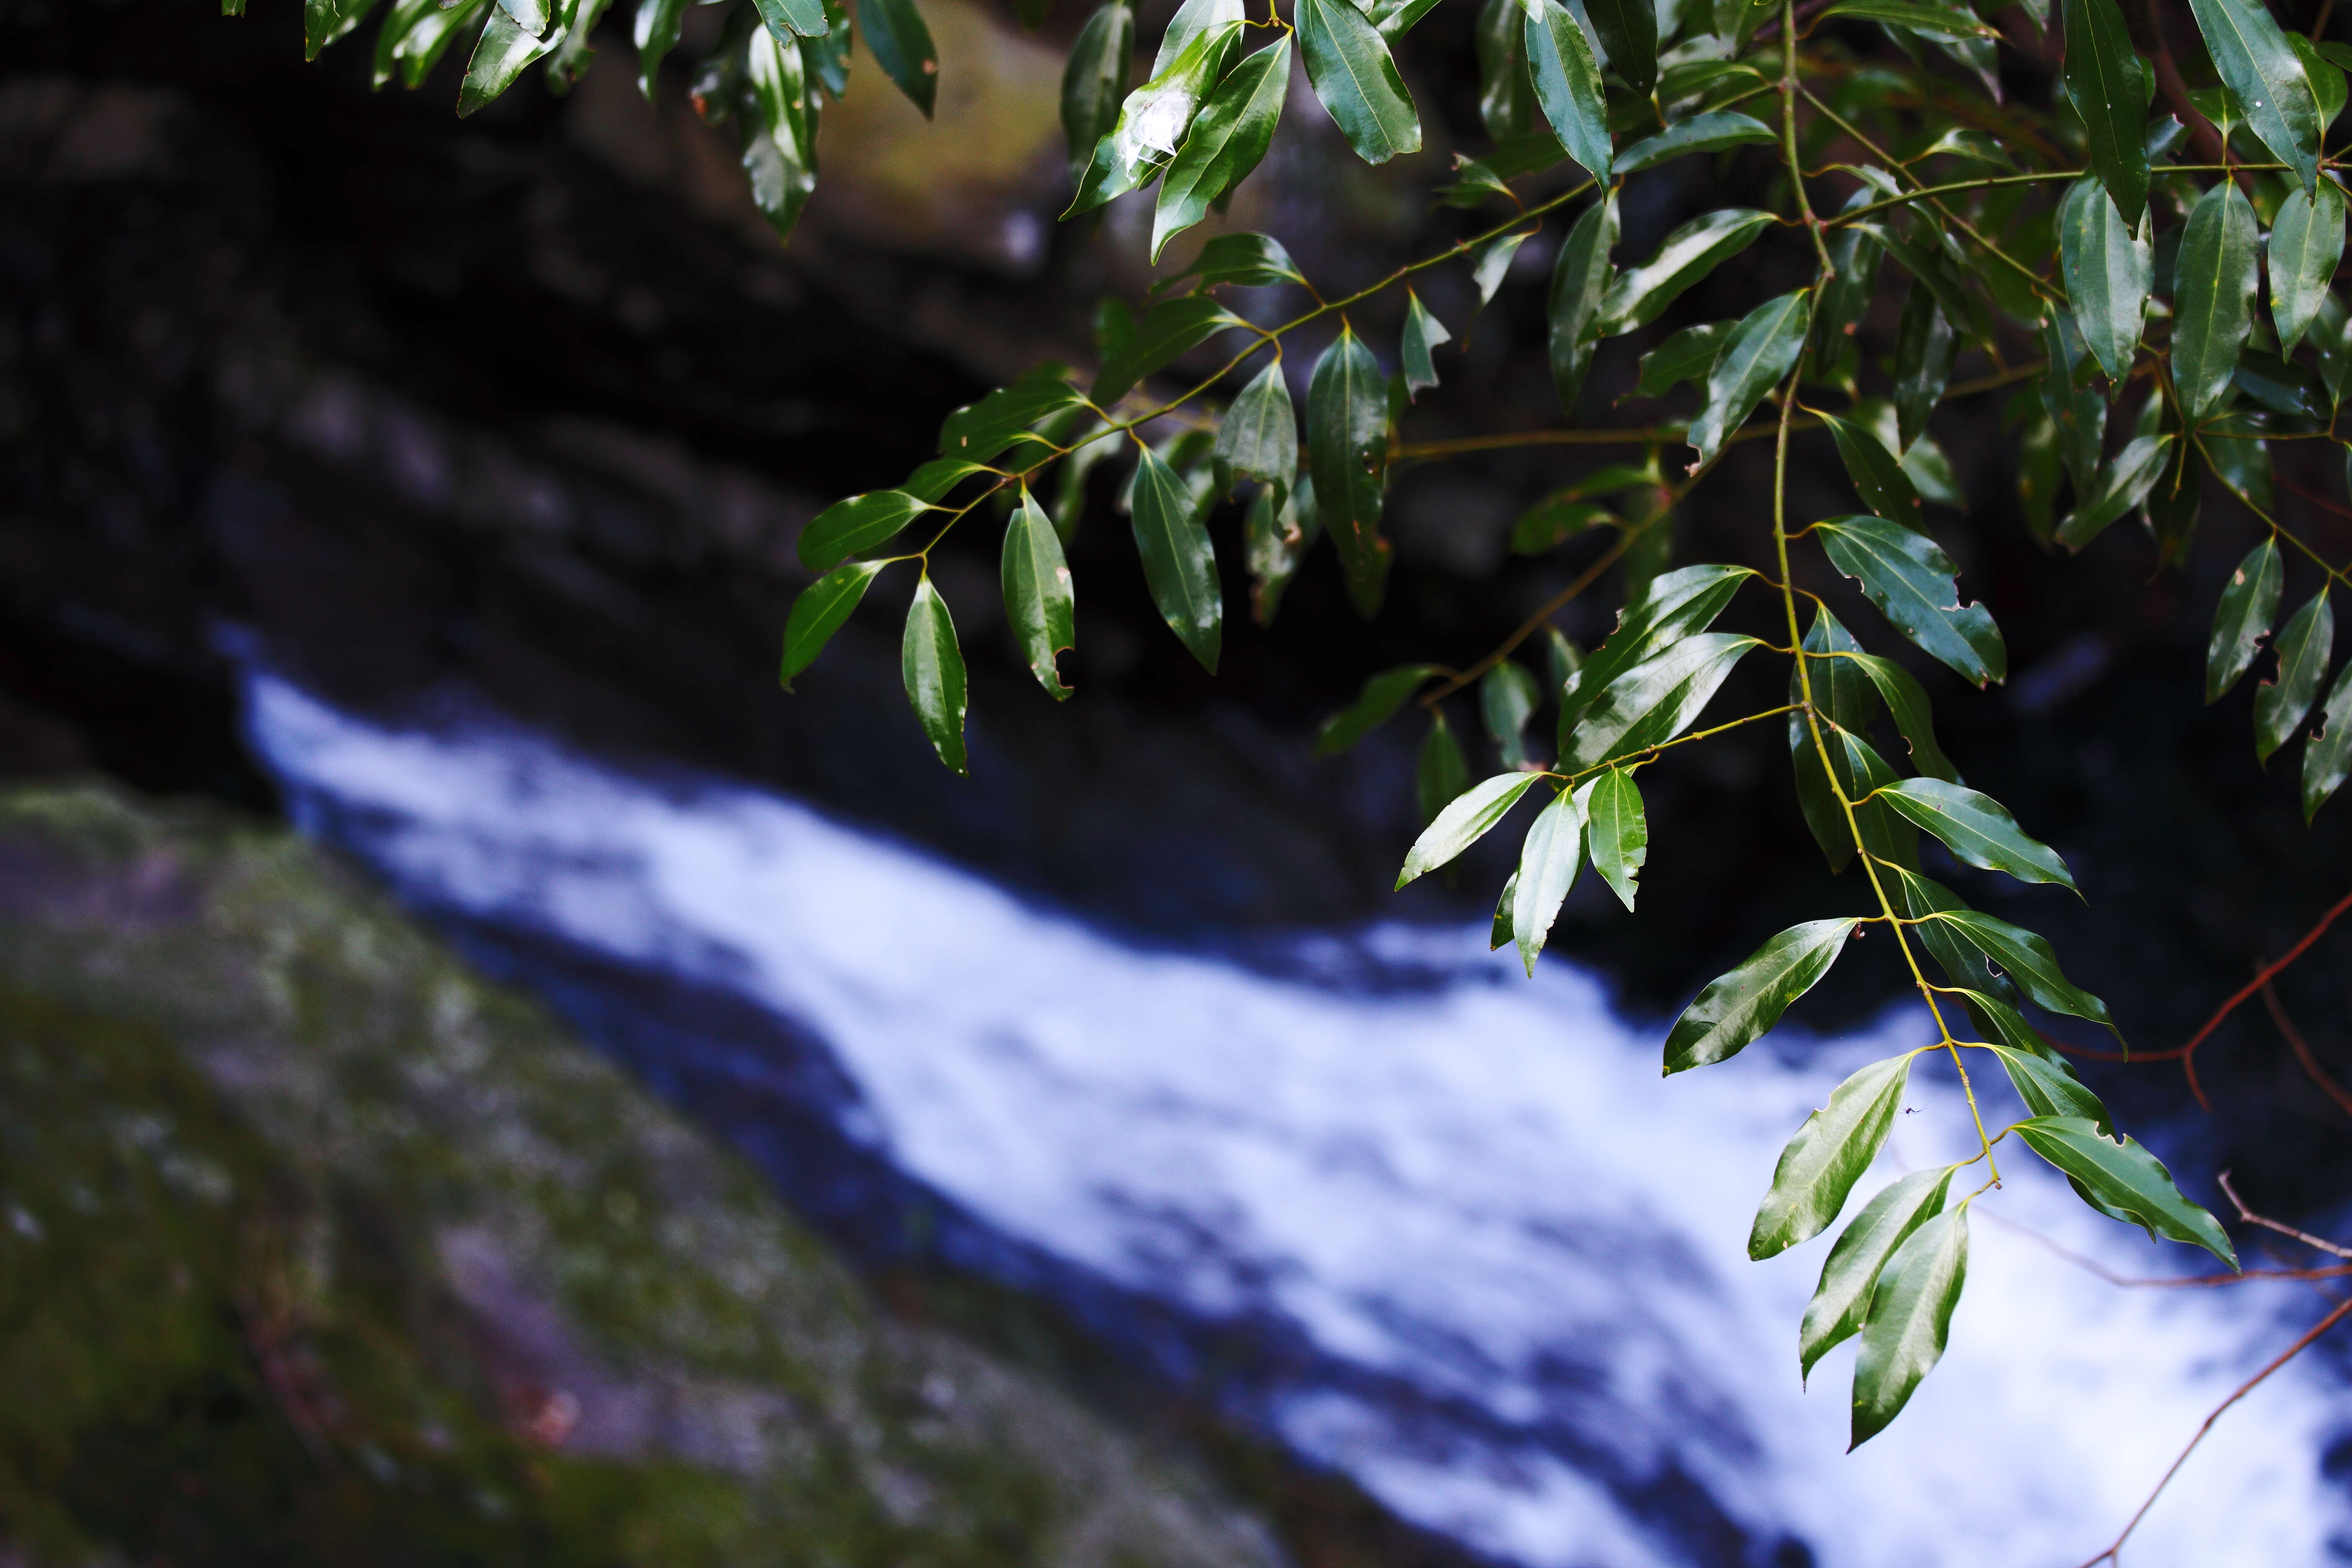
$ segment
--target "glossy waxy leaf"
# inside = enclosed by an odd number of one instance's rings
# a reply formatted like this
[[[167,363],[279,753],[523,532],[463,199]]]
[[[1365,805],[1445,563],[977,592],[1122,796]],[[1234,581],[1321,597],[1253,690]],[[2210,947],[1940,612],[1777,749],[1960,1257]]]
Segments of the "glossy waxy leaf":
[[[2066,47],[2063,76],[2066,93],[2084,126],[2093,171],[2119,210],[2124,224],[2137,226],[2146,204],[2150,173],[2145,130],[2147,114],[2146,67],[2138,58],[2116,0],[2063,0],[2062,10]],[[2090,312],[2069,278],[2069,294],[2079,311]],[[2110,365],[2110,375],[2121,374]]]
[[[1596,180],[1606,180],[1613,159],[1605,92],[1592,51],[1573,15],[1557,0],[1525,0],[1523,46],[1537,102],[1568,155]]]
[[[2113,1030],[2112,1017],[2104,1001],[2074,986],[2063,974],[2050,943],[2037,934],[1980,911],[1957,909],[1932,917],[1996,963],[2029,998],[2046,1009],[2084,1018]]]
[[[1958,344],[1956,320],[1937,300],[1932,289],[1916,285],[1907,293],[1898,324],[1895,349],[1895,408],[1899,447],[1906,450],[1922,438],[1931,415],[1943,395],[1957,359]]]
[[[1877,1156],[1900,1110],[1912,1059],[1908,1053],[1870,1064],[1852,1075],[1833,1090],[1826,1106],[1811,1113],[1780,1154],[1771,1185],[1753,1222],[1748,1250],[1752,1259],[1769,1258],[1822,1232],[1839,1215],[1853,1187]]]
[[[1845,470],[1864,504],[1880,516],[1915,527],[1921,512],[1920,501],[1897,457],[1872,432],[1848,420],[1822,413],[1818,416],[1831,432]]]
[[[2042,1051],[1988,1042],[2031,1114],[2036,1117],[2069,1117],[2088,1120],[2102,1135],[2114,1136],[2111,1119],[2104,1105],[2063,1060]],[[1988,1008],[2004,1005],[1987,999]]]
[[[1247,478],[1281,490],[1292,482],[1298,469],[1297,418],[1280,360],[1270,362],[1235,399],[1221,422],[1213,455],[1219,470],[1218,490],[1229,490],[1237,479]]]
[[[1656,576],[1622,608],[1615,630],[1579,668],[1573,687],[1562,689],[1562,752],[1568,730],[1594,697],[1620,675],[1688,635],[1705,630],[1724,609],[1743,582],[1756,574],[1743,567],[1709,563],[1683,568]]]
[[[816,125],[820,100],[809,85],[806,52],[797,39],[782,45],[771,28],[751,26],[745,38],[741,58],[745,83],[750,87],[757,127],[749,127],[740,159],[754,202],[780,237],[789,237],[814,188]]]
[[[1479,682],[1480,710],[1488,734],[1498,749],[1505,767],[1517,767],[1527,761],[1525,736],[1526,726],[1541,700],[1541,690],[1533,674],[1517,662],[1506,659],[1496,664]]]
[[[1247,12],[1243,0],[1183,0],[1163,31],[1150,74],[1156,78],[1165,71],[1197,37],[1245,21]]]
[[[688,0],[640,0],[632,23],[633,38],[638,54],[640,89],[649,102],[655,100],[660,64],[677,45]]]
[[[1420,149],[1423,136],[1417,114],[1385,41],[1372,23],[1345,0],[1298,0],[1294,18],[1308,79],[1315,92],[1358,155],[1374,165]]]
[[[1083,181],[1099,142],[1114,131],[1127,89],[1134,47],[1135,24],[1132,9],[1122,0],[1112,0],[1092,13],[1071,46],[1061,83],[1060,111],[1067,143],[1070,174],[1074,185]]]
[[[2089,1204],[2111,1216],[2143,1226],[2153,1238],[2165,1238],[2203,1247],[2232,1269],[2239,1267],[2234,1249],[2221,1225],[2209,1211],[2182,1195],[2162,1163],[2128,1136],[2119,1143],[2102,1136],[2093,1120],[2077,1117],[2043,1116],[2017,1123],[2012,1131],[2070,1180]]]
[[[1218,332],[1246,324],[1217,300],[1203,295],[1187,295],[1158,302],[1106,361],[1090,394],[1096,403],[1108,408],[1142,380]]]
[[[1471,788],[1466,758],[1442,710],[1433,712],[1432,725],[1417,755],[1415,785],[1420,815],[1424,824],[1433,823],[1444,809]],[[1538,775],[1525,774],[1530,781]]]
[[[2153,248],[2135,237],[2099,180],[2086,176],[2071,186],[2058,221],[2063,280],[2086,346],[2111,380],[2120,381],[2128,371],[2137,347],[2153,273]]]
[[[858,26],[879,68],[929,120],[934,112],[939,66],[936,47],[914,0],[859,0]]]
[[[1326,721],[1318,731],[1316,745],[1317,755],[1329,755],[1350,748],[1395,714],[1425,682],[1441,673],[1437,666],[1419,664],[1396,667],[1368,678],[1354,702]]]
[[[1535,554],[1546,552],[1597,526],[1614,526],[1621,521],[1605,508],[1594,503],[1566,500],[1557,496],[1547,498],[1524,512],[1514,524],[1510,544],[1514,553]]]
[[[1263,234],[1244,232],[1219,235],[1207,241],[1193,262],[1180,277],[1197,278],[1202,289],[1228,284],[1247,287],[1261,287],[1285,283],[1306,285],[1306,278],[1281,243]]]
[[[1677,1020],[1664,1046],[1664,1071],[1668,1074],[1725,1060],[1774,1027],[1789,1006],[1813,986],[1831,967],[1858,921],[1851,917],[1808,921],[1781,931],[1735,969],[1710,983]]]
[[[467,117],[506,91],[528,66],[550,53],[562,40],[561,34],[552,34],[542,39],[525,28],[507,9],[493,10],[471,56],[460,90],[457,108],[459,118]]]
[[[1240,44],[1240,23],[1227,22],[1195,33],[1172,59],[1122,101],[1111,130],[1094,145],[1065,217],[1076,216],[1147,184],[1171,163],[1200,107],[1216,85]]]
[[[1499,143],[1528,135],[1537,127],[1538,111],[1525,56],[1523,10],[1520,0],[1483,0],[1474,37],[1478,72],[1480,119],[1490,139]]]
[[[827,508],[804,528],[796,545],[799,562],[812,572],[825,573],[851,555],[885,542],[901,531],[915,517],[933,508],[904,490],[885,490],[850,497]]]
[[[2197,202],[2185,226],[2174,267],[2172,371],[2184,420],[2192,426],[2218,407],[2229,386],[2252,326],[2259,268],[2259,235],[2252,208],[2232,182],[2221,181]],[[2239,5],[2245,0],[2208,0],[2208,4]]]
[[[2062,306],[2051,306],[2041,333],[2046,363],[2039,389],[2044,411],[2051,423],[2063,468],[2073,480],[2077,496],[2090,496],[2099,475],[2106,426],[2107,405],[2088,372],[2085,349],[2071,312]]]
[[[1059,701],[1072,695],[1058,675],[1057,655],[1075,645],[1072,579],[1058,536],[1052,523],[1024,487],[1007,526],[1001,563],[1002,591],[1009,620],[1031,670],[1047,693]]]
[[[1954,984],[2005,1000],[2013,1009],[2020,998],[2016,987],[1994,967],[1982,950],[1957,929],[1944,921],[1925,918],[1937,911],[1965,911],[1969,907],[1952,890],[1908,868],[1899,868],[1894,875],[1899,892],[1898,906],[1906,917],[1920,922],[1912,929]],[[2021,1024],[2021,1038],[2032,1036]]]
[[[1603,763],[1631,757],[1663,744],[1692,725],[1741,658],[1760,643],[1756,638],[1728,633],[1703,633],[1678,640],[1609,681],[1581,714],[1560,762],[1564,769],[1579,772]]]
[[[2072,551],[2080,551],[2106,528],[2145,502],[2163,479],[2175,453],[2177,437],[2171,435],[2137,436],[2100,472],[2089,494],[2083,497],[2056,530],[2055,541]]]
[[[1474,252],[1471,271],[1481,308],[1490,302],[1509,272],[1513,260],[1529,235],[1527,231],[1498,236],[1482,245]]]
[[[2342,259],[2346,237],[2345,200],[2340,189],[2331,178],[2319,180],[2312,195],[2300,189],[2291,191],[2277,211],[2268,240],[2268,258],[2273,315],[2282,353],[2291,353],[2319,314],[2321,303]]]
[[[2298,732],[2319,693],[2332,657],[2334,626],[2328,589],[2325,586],[2284,626],[2276,639],[2279,666],[2275,680],[2263,682],[2256,689],[2253,714],[2257,757],[2263,762]]]
[[[1933,729],[1932,711],[1927,692],[1915,677],[1893,661],[1881,657],[1857,653],[1849,660],[1869,679],[1909,747],[1912,763],[1922,774],[1954,784],[1958,783],[1957,772],[1938,744]]]
[[[793,679],[814,663],[828,642],[861,602],[872,582],[887,563],[854,561],[827,573],[797,595],[788,618],[780,676],[781,684],[789,691]]]
[[[1286,37],[1244,58],[1217,86],[1200,111],[1163,177],[1154,219],[1150,258],[1156,262],[1168,239],[1206,217],[1212,203],[1228,194],[1255,169],[1266,153],[1282,110],[1290,78],[1290,43]]]
[[[1875,796],[1944,843],[1958,858],[1970,865],[2004,873],[2030,882],[2055,883],[2074,890],[2075,885],[2062,858],[2045,845],[2023,833],[2007,808],[1987,795],[1936,778],[1905,779],[1880,790]]]
[[[1839,572],[1860,582],[1865,595],[1895,626],[1922,649],[1979,685],[2006,677],[2006,648],[1997,626],[1982,605],[1959,605],[1956,565],[1931,539],[1900,524],[1868,513],[1823,521],[1815,525],[1829,558]]]
[[[304,45],[306,59],[314,59],[322,49],[352,31],[373,7],[376,0],[304,0]]]
[[[2320,731],[2306,743],[2300,794],[2307,824],[2352,772],[2352,663],[2346,664],[2320,712]]]
[[[1856,830],[1874,854],[1895,849],[1891,829],[1903,827],[1886,808],[1865,798],[1877,787],[1895,776],[1857,737],[1874,713],[1872,687],[1854,660],[1861,647],[1826,607],[1818,607],[1801,645],[1811,657],[1791,666],[1788,689],[1791,706],[1803,705],[1809,694],[1823,732],[1817,745],[1814,724],[1802,710],[1788,716],[1786,733],[1802,816],[1833,873],[1843,871],[1854,855]],[[1846,800],[1859,802],[1851,823],[1838,796],[1842,790]]]
[[[1518,868],[1514,876],[1510,924],[1525,970],[1532,977],[1538,957],[1565,899],[1573,885],[1581,862],[1584,827],[1575,797],[1562,789],[1537,817],[1525,838]]]
[[[800,48],[807,69],[836,101],[846,93],[852,47],[850,19],[840,0],[823,0],[823,14],[827,26],[823,36],[802,37]],[[581,16],[588,17],[598,0],[583,0]]]
[[[1337,548],[1349,593],[1359,611],[1368,617],[1377,610],[1384,589],[1391,549],[1379,531],[1383,501],[1388,436],[1387,383],[1372,354],[1346,326],[1319,359],[1310,380],[1307,412],[1309,456],[1322,525]]]
[[[1703,380],[1737,322],[1718,321],[1685,328],[1672,334],[1655,349],[1642,356],[1638,365],[1637,395],[1645,397],[1661,396],[1685,380]]]
[[[2273,628],[2284,581],[2284,564],[2274,539],[2266,535],[2238,565],[2221,594],[2209,645],[2205,701],[2215,702],[2242,678],[2261,650],[2261,639]]]
[[[498,0],[499,7],[525,31],[534,37],[546,33],[553,16],[547,0]]]
[[[1872,1293],[1860,1336],[1852,1401],[1852,1447],[1859,1447],[1894,1420],[1945,1350],[1950,1320],[1965,1283],[1968,1250],[1967,1208],[1963,1205],[1926,1221],[1905,1240],[1886,1263]]]
[[[2317,102],[2301,58],[2261,0],[2189,0],[2215,68],[2234,97],[2249,128],[2295,176],[2307,192],[2316,181],[2322,127]]]
[[[1140,451],[1131,505],[1132,528],[1150,594],[1164,620],[1205,668],[1214,673],[1221,647],[1223,597],[1213,546],[1192,487],[1156,452],[1147,448]]]
[[[1658,80],[1659,17],[1656,6],[1648,0],[1587,0],[1585,10],[1609,65],[1637,96],[1648,97]]]
[[[779,46],[793,47],[802,37],[825,37],[832,32],[832,22],[821,0],[754,0],[758,13]]]
[[[902,646],[902,675],[908,700],[942,763],[960,775],[968,772],[964,739],[967,695],[965,667],[947,606],[926,574],[919,584],[908,616]]]
[[[1399,889],[1427,872],[1451,862],[1497,824],[1524,794],[1538,781],[1541,774],[1517,771],[1494,775],[1465,790],[1440,810],[1409,851],[1395,885]]]
[[[1303,477],[1278,495],[1276,487],[1261,487],[1250,504],[1244,519],[1244,545],[1248,568],[1253,580],[1253,617],[1260,626],[1271,626],[1283,594],[1320,530],[1310,479]]]
[[[1489,952],[1494,952],[1513,942],[1512,914],[1517,894],[1517,874],[1516,869],[1506,882],[1490,922]]]
[[[1439,384],[1439,377],[1433,363],[1433,349],[1451,341],[1451,334],[1409,289],[1407,316],[1401,344],[1401,368],[1409,397]]]
[[[1769,213],[1746,208],[1725,208],[1710,211],[1674,230],[1648,263],[1622,271],[1608,289],[1600,312],[1600,330],[1604,336],[1625,331],[1656,320],[1677,298],[1708,276],[1719,264],[1743,251],[1778,220]]]
[[[1811,321],[1811,296],[1810,289],[1799,289],[1766,301],[1742,320],[1726,341],[1707,375],[1705,404],[1686,437],[1704,463],[1712,461],[1764,396],[1788,377],[1802,355]]]
[[[1942,1211],[1953,1170],[1947,1168],[1909,1173],[1876,1194],[1842,1233],[1831,1251],[1800,1329],[1801,1373],[1806,1376],[1824,1353],[1860,1331],[1875,1286],[1889,1258],[1914,1232]]]
[[[1632,773],[1612,767],[1584,784],[1577,791],[1578,805],[1586,824],[1588,851],[1593,866],[1630,911],[1634,908],[1640,874],[1647,860],[1648,831],[1643,800]]]
[[[1643,171],[1687,154],[1717,152],[1741,145],[1773,143],[1778,134],[1752,116],[1735,110],[1718,110],[1694,115],[1626,148],[1614,158],[1611,173],[1621,175]]]
[[[1611,272],[1609,254],[1617,241],[1617,205],[1613,194],[1593,204],[1581,214],[1566,237],[1555,262],[1548,304],[1548,345],[1554,386],[1562,412],[1571,416],[1590,367],[1593,347],[1600,333],[1599,320]]]
[[[938,447],[941,457],[978,464],[992,460],[1040,423],[1059,413],[1079,406],[1086,400],[1058,366],[1040,366],[1012,384],[950,414],[942,424]]]
[[[490,0],[463,0],[455,7],[444,8],[435,0],[398,0],[380,32],[373,81],[380,88],[397,71],[409,89],[419,87],[458,37],[481,22]]]
[[[1911,0],[1838,0],[1819,13],[1822,19],[1843,16],[1874,21],[1927,34],[1958,38],[1998,38],[1998,32],[1964,10]]]

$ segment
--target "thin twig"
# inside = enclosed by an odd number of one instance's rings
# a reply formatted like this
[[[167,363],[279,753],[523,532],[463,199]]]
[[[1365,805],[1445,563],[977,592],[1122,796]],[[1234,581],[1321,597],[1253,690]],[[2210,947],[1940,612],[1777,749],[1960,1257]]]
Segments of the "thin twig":
[[[2275,1025],[2290,1045],[2307,1076],[2342,1109],[2352,1113],[2352,1094],[2335,1080],[2318,1063],[2306,1040],[2286,1015],[2273,987],[2266,979],[2261,990],[2265,1005]]]
[[[2352,1249],[2328,1241],[2251,1211],[2231,1184],[2229,1172],[2225,1171],[2219,1175],[2219,1184],[2236,1209],[2240,1219],[2285,1236],[2335,1257],[2352,1259]]]

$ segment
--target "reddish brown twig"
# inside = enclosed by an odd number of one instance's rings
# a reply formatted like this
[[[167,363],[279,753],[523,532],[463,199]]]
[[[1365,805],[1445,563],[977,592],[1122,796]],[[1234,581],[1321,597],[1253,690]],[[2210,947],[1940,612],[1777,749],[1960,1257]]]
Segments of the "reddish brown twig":
[[[2223,1171],[2218,1176],[2219,1185],[2236,1209],[2241,1221],[2261,1226],[2287,1237],[2325,1253],[2342,1258],[2352,1259],[2352,1248],[2331,1242],[2252,1212],[2235,1191],[2230,1180],[2231,1172]]]
[[[2274,1024],[2289,1044],[2307,1076],[2342,1109],[2352,1114],[2352,1093],[2339,1084],[2320,1066],[2305,1039],[2285,1014],[2273,986],[2265,981],[2262,989],[2263,997]]]
[[[2116,1274],[2094,1258],[2074,1251],[2043,1234],[1990,1210],[1979,1211],[1977,1216],[2022,1235],[2065,1261],[2118,1288],[2159,1289],[2219,1288],[2252,1280],[2314,1281],[2352,1277],[2352,1262],[2308,1269],[2264,1268],[2184,1277],[2132,1277]],[[2312,1240],[2295,1232],[2298,1239]]]

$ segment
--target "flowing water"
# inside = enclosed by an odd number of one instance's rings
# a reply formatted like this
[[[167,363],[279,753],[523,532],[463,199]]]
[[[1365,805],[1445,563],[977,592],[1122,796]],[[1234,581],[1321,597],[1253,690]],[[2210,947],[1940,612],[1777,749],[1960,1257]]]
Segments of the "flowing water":
[[[2106,1542],[2209,1408],[2314,1315],[2306,1286],[2179,1291],[2117,1289],[2013,1225],[2131,1275],[2196,1270],[2200,1256],[2097,1218],[2021,1149],[1977,1211],[1968,1287],[1945,1358],[1894,1429],[1845,1454],[1848,1346],[1799,1386],[1794,1331],[1830,1238],[1761,1265],[1745,1260],[1746,1229],[1784,1139],[1846,1070],[1920,1037],[1907,1012],[1853,1037],[1780,1039],[1715,1069],[1660,1079],[1657,1022],[1622,1019],[1596,977],[1549,960],[1530,982],[1475,929],[1395,924],[1265,938],[1244,952],[1139,945],[883,836],[844,826],[785,797],[716,780],[630,774],[485,713],[398,726],[340,712],[257,665],[247,676],[249,738],[305,823],[373,865],[407,900],[446,920],[732,1001],[824,1058],[824,1092],[775,1091],[780,1116],[822,1120],[835,1143],[773,1136],[931,1194],[977,1244],[964,1257],[1051,1295],[1175,1373],[1213,1377],[1217,1345],[1258,1347],[1225,1383],[1234,1409],[1311,1460],[1346,1472],[1402,1517],[1528,1568],[1722,1563],[2070,1568]],[[2347,1423],[2339,1379],[2315,1360],[2275,1377],[2230,1415],[2134,1539],[2132,1567],[2328,1562],[2347,1510],[2321,1459]],[[1971,1145],[1949,1076],[1925,1058],[1889,1149],[1864,1187]],[[739,1029],[725,1068],[745,1085],[809,1079]],[[667,1053],[712,1048],[693,1029],[638,1033],[636,1065],[661,1083]],[[761,1148],[738,1103],[730,1135]]]

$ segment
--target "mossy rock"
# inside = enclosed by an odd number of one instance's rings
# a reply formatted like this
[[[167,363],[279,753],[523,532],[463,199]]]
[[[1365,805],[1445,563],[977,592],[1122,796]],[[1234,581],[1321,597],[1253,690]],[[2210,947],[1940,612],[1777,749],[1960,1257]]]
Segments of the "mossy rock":
[[[295,837],[205,808],[156,805],[94,786],[0,794],[0,1558],[253,1564],[1055,1565],[1087,1568],[1276,1563],[1281,1556],[1258,1521],[1220,1499],[1194,1468],[955,1337],[876,1312],[861,1289],[737,1161],[572,1039],[534,1004],[487,984],[357,879]]]

